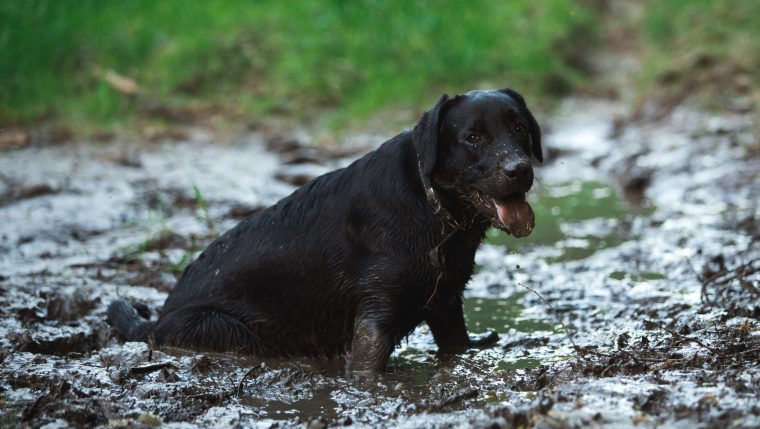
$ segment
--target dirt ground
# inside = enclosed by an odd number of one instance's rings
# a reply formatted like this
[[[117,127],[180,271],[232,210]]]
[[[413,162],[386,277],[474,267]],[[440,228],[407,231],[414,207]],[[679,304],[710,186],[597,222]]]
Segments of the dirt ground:
[[[538,118],[546,130],[547,165],[540,167],[530,200],[538,218],[535,234],[521,241],[491,232],[477,255],[478,269],[466,292],[467,323],[473,333],[495,328],[501,336],[498,346],[440,359],[427,326],[421,326],[394,352],[387,374],[375,379],[346,379],[342,361],[264,360],[228,354],[202,354],[121,341],[105,323],[105,306],[118,296],[133,301],[146,317],[155,317],[182,268],[221,231],[292,191],[309,178],[341,166],[385,140],[380,136],[355,136],[335,147],[313,147],[308,134],[255,133],[220,143],[199,131],[184,141],[137,146],[115,143],[36,144],[0,155],[0,427],[147,426],[187,427],[205,425],[252,427],[333,426],[406,427],[760,427],[760,150],[758,127],[747,114],[709,114],[681,108],[662,123],[627,123],[627,110],[609,101],[570,99],[551,117]]]

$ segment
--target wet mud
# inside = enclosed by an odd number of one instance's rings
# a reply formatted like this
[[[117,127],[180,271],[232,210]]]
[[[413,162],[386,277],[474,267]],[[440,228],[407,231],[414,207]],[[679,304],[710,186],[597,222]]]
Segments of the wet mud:
[[[253,427],[451,427],[760,427],[760,227],[758,223],[760,183],[759,135],[751,116],[710,114],[682,109],[661,123],[620,125],[625,110],[609,102],[573,99],[545,121],[548,163],[537,171],[537,183],[529,197],[537,219],[533,235],[518,240],[491,230],[476,257],[478,269],[466,292],[465,310],[469,329],[476,333],[495,330],[501,335],[497,346],[456,356],[439,356],[427,326],[421,326],[394,352],[386,374],[375,378],[347,378],[343,361],[265,360],[230,354],[204,354],[121,341],[104,322],[106,305],[117,296],[131,301],[145,317],[155,317],[180,272],[217,234],[280,198],[309,178],[347,164],[352,158],[383,141],[382,137],[357,137],[333,148],[310,144],[308,134],[276,135],[254,134],[221,143],[199,133],[180,143],[151,143],[141,147],[99,142],[33,147],[0,153],[0,427],[128,426],[132,427],[210,425]]]

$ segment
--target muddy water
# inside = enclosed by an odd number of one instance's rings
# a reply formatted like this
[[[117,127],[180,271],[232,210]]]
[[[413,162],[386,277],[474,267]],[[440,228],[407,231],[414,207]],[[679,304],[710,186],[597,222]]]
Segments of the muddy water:
[[[667,123],[612,127],[622,108],[604,102],[572,100],[545,122],[549,152],[530,198],[538,224],[531,237],[517,240],[492,230],[476,256],[478,269],[466,292],[465,307],[468,328],[476,333],[494,330],[501,336],[497,346],[452,357],[437,356],[431,332],[423,324],[394,351],[386,375],[371,379],[346,379],[343,361],[271,360],[224,354],[201,354],[119,341],[103,322],[105,306],[117,296],[140,302],[145,316],[154,318],[179,271],[218,233],[291,191],[297,183],[351,161],[344,151],[313,149],[303,136],[248,136],[220,144],[199,133],[186,142],[141,147],[87,142],[73,145],[29,148],[0,154],[0,425],[148,425],[217,424],[250,427],[343,425],[409,427],[477,426],[622,427],[665,425],[677,427],[757,427],[760,423],[760,296],[758,292],[760,169],[757,153],[758,132],[747,116],[679,111]],[[383,139],[353,138],[352,152],[370,148]],[[275,154],[266,147],[287,148]]]

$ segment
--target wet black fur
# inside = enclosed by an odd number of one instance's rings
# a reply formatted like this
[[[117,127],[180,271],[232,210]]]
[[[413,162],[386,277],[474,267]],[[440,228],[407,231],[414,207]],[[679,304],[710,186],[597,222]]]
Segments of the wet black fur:
[[[464,94],[453,98],[442,97],[434,108],[424,114],[413,131],[404,131],[347,167],[316,178],[266,210],[249,217],[214,241],[186,270],[169,295],[157,321],[144,321],[124,300],[111,303],[107,318],[129,340],[145,341],[152,337],[159,344],[202,350],[239,351],[264,357],[285,356],[349,356],[354,369],[382,371],[393,348],[420,323],[427,322],[441,351],[458,353],[473,345],[466,332],[462,311],[462,293],[473,271],[475,252],[491,220],[463,197],[467,189],[452,189],[464,178],[452,178],[452,169],[470,170],[474,161],[494,169],[516,159],[529,159],[531,153],[541,160],[540,132],[521,95],[508,90]],[[483,158],[497,153],[475,148],[468,157],[445,145],[460,144],[446,116],[467,117],[470,109],[476,116],[491,110],[515,112],[514,118],[496,115],[481,120],[499,122],[488,126],[511,127],[510,121],[519,120],[527,124],[531,135],[498,140],[510,158],[492,162]],[[424,184],[433,185],[435,197],[461,226],[441,247],[446,263],[442,271],[433,266],[429,254],[454,228],[432,209]],[[507,182],[503,193],[516,192]],[[480,171],[480,175],[499,175],[493,171]]]

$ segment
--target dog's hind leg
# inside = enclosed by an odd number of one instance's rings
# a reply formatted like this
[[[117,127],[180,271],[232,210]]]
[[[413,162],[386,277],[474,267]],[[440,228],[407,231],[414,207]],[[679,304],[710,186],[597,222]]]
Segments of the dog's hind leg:
[[[214,351],[236,351],[257,354],[261,345],[256,336],[249,326],[240,319],[214,306],[200,305],[180,308],[163,315],[157,323],[153,331],[153,336],[159,344],[199,350]]]

